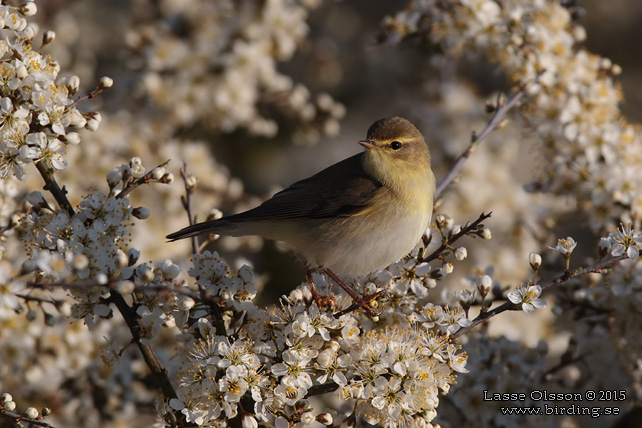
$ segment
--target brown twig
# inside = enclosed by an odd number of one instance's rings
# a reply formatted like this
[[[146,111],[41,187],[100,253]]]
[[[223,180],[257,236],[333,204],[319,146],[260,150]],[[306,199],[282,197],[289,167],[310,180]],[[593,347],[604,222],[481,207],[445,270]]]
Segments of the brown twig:
[[[94,98],[98,95],[103,92],[106,88],[99,86],[87,94],[83,96],[78,98],[66,107],[67,110],[70,110],[80,104],[90,99]]]
[[[214,321],[218,334],[227,335],[227,331],[218,298],[210,294],[203,286],[199,284],[199,296],[194,300],[199,300],[207,304],[211,315]],[[195,188],[187,182],[190,175],[188,171],[186,161],[180,171],[184,183],[185,195],[181,197],[182,204],[187,214],[189,225],[195,224],[195,217],[192,212],[191,203],[191,198]],[[196,255],[201,253],[201,246],[199,246],[198,236],[191,237],[192,252]],[[207,241],[203,243],[203,248],[207,242]]]
[[[589,273],[600,272],[608,268],[629,257],[625,254],[622,255],[603,260],[593,265],[571,272],[566,272],[555,278],[546,282],[539,284],[542,289],[542,291],[555,285],[561,284],[573,278]],[[489,311],[480,313],[472,322],[469,326],[461,329],[454,333],[452,337],[457,338],[465,334],[473,328],[495,316],[503,312],[511,310],[522,310],[522,304],[514,304],[508,300],[499,306]]]
[[[190,175],[187,170],[187,164],[185,161],[180,171],[184,184],[185,191],[185,195],[181,197],[181,201],[184,208],[187,214],[188,218],[189,225],[193,225],[195,221],[195,217],[193,216],[191,206],[191,202],[192,196],[194,192],[194,187],[188,183],[188,178]],[[191,242],[193,254],[199,254],[200,252],[199,244],[198,240],[198,236],[194,236],[191,238]]]
[[[492,212],[487,213],[481,213],[478,219],[462,228],[458,233],[452,236],[438,248],[429,255],[420,257],[417,260],[417,264],[431,261],[439,257],[440,254],[445,250],[451,247],[453,243],[477,228],[483,221],[491,217]]]
[[[44,190],[49,191],[53,196],[61,209],[65,210],[71,218],[75,213],[75,211],[68,199],[66,195],[67,191],[63,188],[60,188],[54,177],[53,170],[43,162],[41,161],[36,163],[36,166],[42,177],[45,182]]]
[[[116,196],[116,198],[120,199],[125,197],[135,189],[140,186],[144,184],[148,184],[152,179],[154,172],[159,168],[166,166],[171,160],[166,160],[166,161],[157,166],[148,172],[143,176],[127,184],[126,187],[121,190]]]
[[[36,419],[28,418],[23,415],[13,412],[2,410],[0,412],[0,416],[4,416],[5,418],[10,419],[18,426],[23,426],[22,423],[26,423],[42,427],[51,428],[55,428],[54,426],[42,420]]]
[[[544,71],[540,71],[533,80],[532,82],[520,84],[518,91],[513,94],[506,102],[501,102],[501,95],[498,95],[496,108],[493,114],[483,130],[477,135],[474,131],[471,137],[471,142],[464,152],[457,158],[451,169],[441,181],[438,185],[435,192],[435,200],[437,200],[447,186],[451,184],[467,159],[471,154],[477,145],[499,126],[509,111],[516,106],[519,101],[526,93],[529,85],[538,81]]]

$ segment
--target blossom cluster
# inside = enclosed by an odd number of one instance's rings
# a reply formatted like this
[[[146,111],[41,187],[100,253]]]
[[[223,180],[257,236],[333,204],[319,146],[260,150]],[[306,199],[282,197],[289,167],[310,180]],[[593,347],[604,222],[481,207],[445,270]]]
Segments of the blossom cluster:
[[[465,317],[461,308],[450,309],[432,305],[406,315],[393,298],[381,319],[395,316],[399,321],[393,326],[387,322],[376,323],[360,313],[348,312],[336,318],[330,313],[320,311],[310,298],[308,285],[302,285],[275,309],[260,309],[251,301],[255,294],[251,270],[242,267],[235,276],[218,254],[206,252],[193,257],[194,268],[189,271],[200,287],[212,295],[224,297],[224,317],[218,325],[206,316],[207,307],[194,306],[190,315],[193,320],[185,331],[189,338],[184,354],[180,356],[181,365],[176,374],[180,389],[179,398],[168,402],[169,409],[179,410],[189,421],[199,425],[224,426],[227,420],[236,416],[242,401],[246,417],[280,426],[305,426],[314,421],[329,421],[349,417],[352,412],[341,414],[311,408],[309,399],[324,390],[343,401],[350,402],[356,413],[370,423],[391,427],[408,426],[429,422],[435,417],[440,394],[446,394],[455,378],[454,372],[466,373],[466,355],[449,338],[449,333],[457,330]],[[239,324],[239,317],[246,318]]]
[[[56,62],[33,47],[31,42],[36,35],[37,27],[33,25],[28,25],[24,14],[34,14],[36,10],[35,3],[27,3],[28,7],[19,10],[8,5],[0,5],[0,18],[4,29],[11,30],[11,37],[0,41],[0,56],[2,60],[2,84],[0,88],[0,170],[0,177],[4,179],[12,175],[22,181],[25,177],[25,166],[32,163],[41,163],[47,168],[58,170],[65,169],[68,165],[64,153],[67,146],[78,144],[80,140],[79,133],[67,129],[87,128],[93,130],[97,129],[101,119],[98,113],[80,113],[71,98],[78,91],[79,81],[78,77],[58,78],[59,66]],[[42,44],[47,44],[55,38],[55,33],[49,32],[43,37]]]

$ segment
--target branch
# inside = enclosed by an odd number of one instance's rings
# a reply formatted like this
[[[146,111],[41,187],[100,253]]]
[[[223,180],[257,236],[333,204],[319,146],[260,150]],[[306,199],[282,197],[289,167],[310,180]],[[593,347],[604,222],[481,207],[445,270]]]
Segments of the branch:
[[[194,185],[190,183],[188,179],[191,175],[187,170],[187,164],[184,160],[183,166],[180,171],[184,184],[185,192],[185,196],[181,197],[181,201],[184,208],[187,214],[188,218],[189,225],[193,225],[195,221],[191,208],[191,198],[194,191]],[[191,239],[193,254],[199,254],[200,252],[199,244],[197,236],[193,236]]]
[[[168,164],[171,160],[166,160],[166,161],[157,166],[148,172],[143,176],[127,184],[125,188],[120,191],[116,196],[117,200],[125,197],[135,189],[140,186],[144,184],[148,184],[152,179],[154,172],[159,168],[163,167]]]
[[[49,191],[53,196],[57,202],[60,208],[66,211],[71,218],[76,212],[75,211],[68,199],[66,195],[67,191],[63,188],[60,188],[54,177],[53,172],[44,162],[40,161],[35,164],[45,182],[44,190]]]
[[[99,85],[99,86],[87,94],[75,100],[65,108],[68,110],[70,110],[80,104],[90,99],[94,98],[98,95],[103,92],[103,90],[107,88],[107,87]]]
[[[42,427],[51,428],[55,428],[54,426],[48,423],[41,420],[37,419],[28,418],[23,415],[13,412],[2,410],[0,412],[0,416],[3,416],[9,419],[13,420],[16,426],[23,426],[22,422]]]
[[[116,291],[112,290],[109,300],[114,303],[119,310],[132,334],[132,339],[139,349],[158,386],[166,398],[179,398],[169,378],[167,370],[160,362],[153,351],[151,346],[142,342],[144,336],[142,328],[138,321],[136,313],[129,305],[121,294]]]
[[[529,85],[537,82],[544,71],[540,71],[532,81],[532,82],[519,85],[519,90],[510,97],[507,102],[502,102],[501,95],[498,95],[496,109],[484,129],[477,135],[474,131],[471,137],[471,142],[467,148],[457,159],[451,169],[437,186],[434,198],[437,200],[444,190],[454,180],[464,163],[471,154],[477,145],[499,126],[508,112],[513,108],[526,93]]]
[[[220,305],[220,300],[216,296],[212,296],[202,285],[199,285],[199,297],[194,299],[207,303],[211,317],[214,321],[217,332],[225,336],[228,335]],[[194,192],[195,186],[195,182],[190,182],[193,177],[188,171],[186,161],[180,171],[184,183],[185,195],[181,197],[182,204],[187,214],[189,225],[193,225],[195,221],[191,207],[191,197]],[[200,254],[201,250],[197,236],[193,236],[191,239],[192,250],[195,255]],[[203,246],[208,243],[206,240]]]
[[[428,262],[433,260],[437,258],[443,251],[451,247],[452,244],[461,238],[477,228],[483,221],[491,217],[492,211],[488,213],[482,213],[474,222],[469,224],[463,228],[456,234],[452,236],[438,248],[426,257],[421,257],[417,259],[417,264],[424,262]]]
[[[561,284],[573,278],[589,273],[601,273],[604,269],[609,268],[621,261],[629,257],[625,254],[604,260],[593,265],[571,272],[567,272],[549,281],[539,284],[542,289],[542,291],[555,285]],[[473,328],[495,316],[503,312],[511,310],[521,310],[521,304],[515,304],[509,301],[508,301],[489,311],[480,313],[472,322],[470,326],[462,328],[453,334],[453,338],[457,338],[465,334]]]

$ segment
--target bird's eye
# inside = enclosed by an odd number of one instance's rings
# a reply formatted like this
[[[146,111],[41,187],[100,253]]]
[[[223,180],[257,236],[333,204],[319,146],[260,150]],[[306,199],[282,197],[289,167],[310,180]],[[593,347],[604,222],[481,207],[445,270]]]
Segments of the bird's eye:
[[[391,149],[395,150],[399,150],[402,146],[402,143],[398,141],[394,141],[390,143],[390,145]]]

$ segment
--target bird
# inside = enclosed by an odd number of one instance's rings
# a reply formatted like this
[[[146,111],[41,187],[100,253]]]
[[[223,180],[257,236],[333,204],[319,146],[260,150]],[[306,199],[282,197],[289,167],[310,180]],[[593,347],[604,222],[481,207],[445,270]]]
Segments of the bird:
[[[366,149],[280,191],[257,207],[244,212],[188,226],[165,237],[171,242],[207,233],[232,236],[256,235],[284,242],[298,255],[305,269],[312,295],[318,306],[327,304],[316,290],[312,277],[312,271],[323,272],[348,293],[354,303],[375,317],[372,301],[381,294],[361,297],[338,277],[368,274],[388,266],[411,252],[428,228],[432,217],[435,188],[435,177],[431,168],[430,151],[420,131],[408,120],[395,116],[377,120],[368,129],[365,139],[357,142]]]

